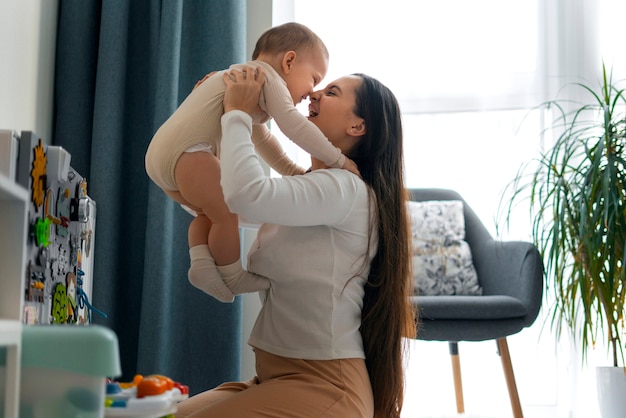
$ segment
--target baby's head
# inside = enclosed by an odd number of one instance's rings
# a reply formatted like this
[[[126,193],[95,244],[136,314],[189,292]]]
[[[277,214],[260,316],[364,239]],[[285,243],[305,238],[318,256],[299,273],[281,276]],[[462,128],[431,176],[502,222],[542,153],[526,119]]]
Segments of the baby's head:
[[[271,65],[286,82],[294,103],[298,103],[310,93],[317,84],[325,77],[328,67],[329,53],[324,43],[312,30],[301,24],[290,22],[270,29],[263,33],[256,43],[252,58],[266,62]]]

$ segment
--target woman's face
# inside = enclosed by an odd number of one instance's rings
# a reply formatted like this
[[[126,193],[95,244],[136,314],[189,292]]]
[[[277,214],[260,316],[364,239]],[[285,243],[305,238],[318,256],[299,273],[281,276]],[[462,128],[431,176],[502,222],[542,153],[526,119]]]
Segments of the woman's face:
[[[354,114],[353,110],[356,103],[356,89],[361,85],[362,81],[360,77],[351,75],[340,78],[329,84],[322,91],[316,91],[310,95],[309,114],[308,119],[320,128],[320,129],[335,146],[341,147],[341,141],[347,137],[358,136],[354,133],[359,133],[358,125],[363,123],[363,119]]]

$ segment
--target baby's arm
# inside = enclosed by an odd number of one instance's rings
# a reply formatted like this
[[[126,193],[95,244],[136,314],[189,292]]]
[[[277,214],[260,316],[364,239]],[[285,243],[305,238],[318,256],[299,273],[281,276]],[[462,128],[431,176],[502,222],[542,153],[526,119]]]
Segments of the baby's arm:
[[[305,170],[290,159],[284,151],[278,140],[270,131],[265,124],[255,125],[252,131],[252,139],[255,149],[264,161],[281,175],[293,175],[304,174]]]
[[[278,80],[273,81],[266,79],[263,89],[267,113],[274,119],[281,130],[286,136],[310,154],[330,167],[339,168],[345,168],[354,173],[359,174],[355,164],[328,140],[318,127],[301,114],[294,105],[289,92],[285,85]]]

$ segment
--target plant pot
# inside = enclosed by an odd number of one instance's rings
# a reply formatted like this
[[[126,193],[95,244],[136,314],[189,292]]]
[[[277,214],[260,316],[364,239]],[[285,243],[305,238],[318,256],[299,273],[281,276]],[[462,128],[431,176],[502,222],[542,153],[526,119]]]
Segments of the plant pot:
[[[626,411],[626,368],[616,367],[597,367],[596,371],[597,393],[600,412],[602,418],[624,418]]]

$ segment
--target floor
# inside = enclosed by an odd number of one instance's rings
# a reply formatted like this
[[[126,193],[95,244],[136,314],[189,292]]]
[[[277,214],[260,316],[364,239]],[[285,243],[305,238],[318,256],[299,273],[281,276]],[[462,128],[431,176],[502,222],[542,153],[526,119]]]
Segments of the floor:
[[[511,406],[496,344],[492,341],[459,343],[459,348],[465,408],[465,414],[457,414],[448,344],[444,342],[411,341],[406,378],[406,391],[402,418],[512,418]],[[540,338],[541,329],[539,324],[507,338],[524,418],[596,418],[600,416],[595,375],[597,366],[607,365],[607,350],[600,346],[588,352],[587,363],[582,366],[580,354],[573,342],[561,341],[557,347],[552,336]]]
[[[464,396],[465,414],[457,414],[450,360],[447,342],[434,342],[412,341],[408,366],[405,399],[402,418],[512,418],[510,402],[495,341],[459,344]],[[540,373],[535,369],[545,368],[543,364],[524,364],[521,359],[514,359],[514,369],[525,370],[526,377],[523,372],[515,373],[525,418],[557,418],[553,404],[552,393],[536,383],[528,383],[528,374]],[[535,356],[527,355],[529,363],[536,362]],[[544,381],[546,388],[553,385],[547,377]],[[515,341],[509,341],[509,349],[514,350]]]

